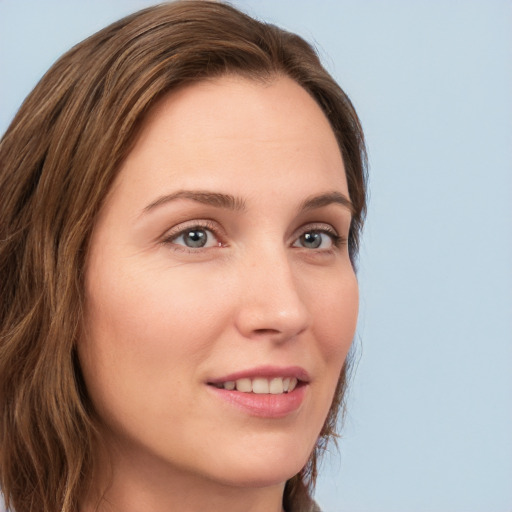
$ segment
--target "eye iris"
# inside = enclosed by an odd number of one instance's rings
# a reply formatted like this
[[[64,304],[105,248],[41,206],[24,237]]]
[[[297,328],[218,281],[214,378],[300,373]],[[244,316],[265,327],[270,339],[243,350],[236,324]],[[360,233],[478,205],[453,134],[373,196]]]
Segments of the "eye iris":
[[[322,242],[321,234],[317,232],[309,232],[307,233],[306,233],[301,236],[301,240],[304,246],[310,248],[319,248]]]
[[[183,238],[186,245],[189,247],[195,248],[202,247],[206,244],[207,240],[207,233],[203,230],[195,229],[189,231],[185,233]]]

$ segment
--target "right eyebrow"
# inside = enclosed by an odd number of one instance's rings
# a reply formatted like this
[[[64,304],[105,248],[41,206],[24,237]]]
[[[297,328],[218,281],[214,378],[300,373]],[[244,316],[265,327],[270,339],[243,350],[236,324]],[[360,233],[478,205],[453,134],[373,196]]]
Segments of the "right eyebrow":
[[[205,191],[182,190],[171,194],[163,195],[157,198],[145,207],[141,213],[145,214],[160,206],[179,199],[185,199],[219,208],[223,208],[237,211],[241,211],[245,210],[245,203],[243,199],[227,194]]]

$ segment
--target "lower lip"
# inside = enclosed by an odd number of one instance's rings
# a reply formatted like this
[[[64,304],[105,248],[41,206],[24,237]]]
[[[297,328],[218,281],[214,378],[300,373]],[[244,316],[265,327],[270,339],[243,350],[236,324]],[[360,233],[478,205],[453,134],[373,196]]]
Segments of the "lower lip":
[[[304,399],[307,385],[303,384],[296,388],[291,392],[279,394],[267,394],[245,393],[234,390],[226,390],[212,386],[208,386],[218,397],[246,413],[250,415],[265,418],[282,418],[298,410]]]

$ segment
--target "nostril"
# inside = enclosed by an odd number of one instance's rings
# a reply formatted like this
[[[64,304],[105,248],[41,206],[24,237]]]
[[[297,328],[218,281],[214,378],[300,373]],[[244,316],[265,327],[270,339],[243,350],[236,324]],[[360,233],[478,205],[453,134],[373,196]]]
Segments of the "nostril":
[[[255,334],[260,335],[269,335],[278,333],[280,332],[276,329],[271,329],[268,328],[264,329],[255,329],[254,332]]]

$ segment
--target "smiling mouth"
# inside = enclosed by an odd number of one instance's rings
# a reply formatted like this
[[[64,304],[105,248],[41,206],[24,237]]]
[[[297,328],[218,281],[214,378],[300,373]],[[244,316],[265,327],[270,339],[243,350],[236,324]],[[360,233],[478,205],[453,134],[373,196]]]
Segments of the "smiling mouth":
[[[278,377],[266,378],[258,377],[256,378],[242,378],[234,380],[216,383],[210,383],[213,387],[230,391],[238,391],[243,393],[264,394],[269,394],[276,395],[289,393],[296,389],[296,388],[302,382],[295,377]]]

